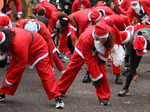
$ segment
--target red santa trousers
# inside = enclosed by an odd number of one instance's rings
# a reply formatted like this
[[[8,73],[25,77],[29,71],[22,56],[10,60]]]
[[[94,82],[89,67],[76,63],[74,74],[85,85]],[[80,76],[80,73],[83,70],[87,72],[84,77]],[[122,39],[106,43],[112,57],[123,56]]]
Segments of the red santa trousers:
[[[84,59],[81,58],[75,50],[70,63],[67,67],[65,72],[61,77],[58,82],[58,87],[60,92],[64,94],[65,94],[73,82],[79,71],[84,63]],[[103,76],[103,77],[100,82],[100,88],[97,87],[96,90],[97,95],[99,100],[105,99],[109,99],[110,97],[110,89],[108,81],[106,74],[105,66],[104,65],[100,65],[100,69],[102,70]],[[93,69],[94,71],[94,66]],[[92,73],[91,76],[93,75]]]
[[[48,56],[38,62],[36,65],[36,68],[41,80],[43,88],[44,88],[49,99],[57,98],[57,97],[61,96],[61,95],[58,90],[56,80],[52,67],[49,63],[49,59]],[[17,74],[17,76],[12,75],[14,74],[8,75],[6,73],[6,75],[1,88],[0,89],[0,93],[2,93],[10,95],[14,95],[19,84],[21,80],[22,76],[22,74]],[[10,80],[12,84],[13,85],[9,84],[11,85],[7,85],[10,83],[8,83]]]
[[[121,72],[120,65],[118,66],[114,66],[116,65],[112,64],[113,74],[116,75],[120,75]]]

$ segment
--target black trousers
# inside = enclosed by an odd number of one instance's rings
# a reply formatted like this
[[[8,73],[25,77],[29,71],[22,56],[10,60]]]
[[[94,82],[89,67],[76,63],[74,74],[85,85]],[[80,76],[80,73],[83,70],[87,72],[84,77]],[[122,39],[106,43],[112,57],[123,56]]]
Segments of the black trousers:
[[[132,80],[133,80],[133,78],[136,74],[136,70],[139,65],[140,62],[142,58],[142,56],[140,56],[136,55],[136,51],[132,48],[134,47],[131,47],[127,50],[129,50],[129,69],[128,67],[129,71],[129,74],[126,79],[125,85],[124,85],[123,89],[127,89],[128,90]]]

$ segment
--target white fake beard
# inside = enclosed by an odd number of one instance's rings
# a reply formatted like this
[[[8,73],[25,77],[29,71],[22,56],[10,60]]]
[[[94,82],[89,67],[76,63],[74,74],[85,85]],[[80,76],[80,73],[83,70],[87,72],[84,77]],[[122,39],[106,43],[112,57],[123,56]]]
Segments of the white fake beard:
[[[137,14],[140,14],[140,9],[141,11],[140,4],[138,2],[136,6],[132,6],[132,7]]]
[[[112,61],[113,59],[113,64],[116,66],[122,65],[124,61],[125,56],[125,52],[123,47],[121,45],[117,46],[119,45],[114,45],[114,48],[112,52],[111,53]]]
[[[94,44],[97,52],[103,54],[104,54],[106,50],[104,46],[100,41],[94,40]]]

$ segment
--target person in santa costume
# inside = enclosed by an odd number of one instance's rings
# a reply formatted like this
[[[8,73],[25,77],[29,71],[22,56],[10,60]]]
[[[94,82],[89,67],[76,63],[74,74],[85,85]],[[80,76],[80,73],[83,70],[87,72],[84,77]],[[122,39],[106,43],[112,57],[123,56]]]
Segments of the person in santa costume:
[[[113,28],[115,26],[116,27],[121,31],[125,30],[126,27],[130,25],[130,24],[129,20],[127,16],[122,16],[114,14],[113,15],[107,16],[102,17],[101,21],[105,23],[111,27]],[[113,74],[116,75],[115,83],[118,84],[123,84],[120,74],[121,74],[121,70],[120,65],[116,66],[112,63],[112,69],[113,67],[112,71],[113,69]]]
[[[120,16],[127,15],[127,12],[122,8],[114,3],[114,0],[107,0],[105,1],[106,5],[106,6],[110,7],[115,13],[120,15],[122,15]]]
[[[20,0],[6,0],[7,2],[7,9],[6,13],[10,18],[11,20],[12,18],[12,3],[13,1],[16,7],[17,13],[16,19],[20,19],[22,15],[23,14]]]
[[[73,4],[72,5],[72,13],[76,12],[77,11],[82,10],[86,8],[91,8],[91,5],[89,0],[74,0]]]
[[[148,0],[130,0],[131,7],[129,8],[128,13],[127,13],[129,18],[132,23],[134,22],[134,18],[136,18],[137,23],[146,24],[150,24],[150,18],[149,20],[150,14],[150,8],[149,10],[150,5],[150,1]]]
[[[129,9],[130,5],[130,0],[114,0],[114,4],[121,7],[122,8],[126,11]]]
[[[51,34],[45,25],[45,24],[35,19],[22,19],[18,21],[17,20],[16,27],[22,28],[27,30],[36,32],[40,34],[44,39],[47,43],[48,45],[49,50],[49,54],[51,61],[50,59],[51,63],[51,64],[53,68],[53,61],[54,61],[56,66],[61,73],[65,72],[64,71],[64,66],[60,59],[59,58],[56,51],[57,51],[56,47],[51,37]]]
[[[74,24],[71,26],[68,27],[73,30],[68,30],[73,32],[67,32],[70,33],[72,34],[70,35],[75,34],[77,35],[71,37],[76,37],[77,39],[80,35],[88,26],[96,24],[101,18],[102,16],[100,12],[95,8],[91,8],[93,9],[85,9],[81,11],[78,11],[69,15],[68,17],[72,20],[73,20]],[[60,41],[60,44],[64,44],[59,46],[58,45],[58,50],[62,53],[63,53],[66,45],[64,41],[66,39],[63,39],[67,37],[65,35],[64,38],[60,39],[63,41]],[[75,43],[75,38],[72,39],[73,43]]]
[[[35,66],[40,77],[44,90],[45,90],[49,100],[54,99],[56,100],[56,108],[63,108],[64,106],[64,104],[61,98],[60,99],[61,94],[58,90],[56,82],[56,79],[51,65],[50,64],[49,53],[47,44],[45,40],[38,34],[34,32],[29,32],[29,31],[14,27],[10,29],[2,28],[0,28],[0,51],[4,53],[8,53],[8,54],[10,57],[10,63],[6,72],[6,74],[1,87],[0,90],[0,102],[5,101],[5,94],[10,95],[14,95],[20,82],[24,71],[27,65],[28,64],[29,64],[29,68],[34,68]]]
[[[88,28],[81,34],[75,48],[75,50],[71,59],[71,61],[67,67],[64,73],[60,78],[58,81],[58,84],[59,90],[62,94],[66,94],[67,91],[73,82],[74,80],[81,68],[84,63],[85,61],[87,65],[92,79],[93,85],[95,86],[97,95],[99,100],[101,104],[106,105],[108,105],[110,96],[110,89],[107,77],[106,75],[105,62],[112,49],[114,42],[108,30],[107,25],[104,24],[100,22],[95,25]]]
[[[146,55],[147,50],[150,50],[150,25],[146,25],[142,24],[144,25],[138,25],[127,27],[127,29],[119,34],[122,40],[122,44],[128,44],[128,48],[126,49],[128,49],[129,57],[129,62],[128,73],[125,84],[123,88],[119,93],[118,96],[122,96],[121,97],[128,95],[129,89],[130,84],[131,86],[131,82],[134,78],[135,81],[137,77],[136,70],[140,63],[142,58],[144,55],[145,53]]]
[[[58,49],[62,54],[66,48],[67,42],[67,41],[66,37],[70,37],[69,36],[71,37],[72,44],[75,45],[75,41],[84,31],[87,27],[95,24],[99,21],[100,21],[101,17],[102,17],[102,13],[97,10],[96,8],[91,8],[93,9],[86,9],[79,11],[76,12],[71,14],[72,15],[68,15],[70,16],[68,17],[74,21],[74,25],[69,26],[69,29],[67,35],[60,38]],[[89,72],[88,72],[87,72],[83,79],[83,82],[91,82],[89,75]],[[71,54],[69,50],[68,49],[65,55],[67,56],[67,60],[69,56],[69,60],[70,59]],[[88,71],[88,67],[87,70]]]
[[[57,16],[58,10],[53,4],[52,4],[46,1],[43,1],[41,2],[34,7],[35,14],[36,12],[37,14],[38,10],[44,9],[43,10],[45,13],[45,17],[49,19],[50,22],[49,23],[48,28],[51,34],[53,31],[52,31],[55,25],[56,25],[57,18],[56,14]]]

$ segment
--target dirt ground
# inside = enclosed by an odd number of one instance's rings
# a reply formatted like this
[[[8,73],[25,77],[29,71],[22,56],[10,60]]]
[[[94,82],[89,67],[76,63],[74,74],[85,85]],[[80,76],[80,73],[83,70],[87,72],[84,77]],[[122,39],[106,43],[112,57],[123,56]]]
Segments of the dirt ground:
[[[73,84],[67,93],[66,97],[64,99],[65,104],[65,108],[62,110],[56,110],[55,108],[55,104],[54,100],[50,101],[48,101],[47,97],[41,85],[41,83],[35,69],[33,70],[26,69],[23,76],[21,83],[15,95],[13,96],[7,96],[7,102],[5,103],[0,104],[0,112],[150,112],[150,72],[145,72],[143,71],[150,70],[150,53],[143,58],[138,70],[138,74],[140,75],[140,79],[138,83],[133,81],[131,86],[130,89],[130,95],[126,97],[121,98],[117,96],[117,94],[121,89],[124,85],[118,85],[114,84],[115,75],[112,75],[112,71],[111,67],[107,67],[107,74],[111,88],[111,97],[110,102],[111,104],[107,106],[101,106],[98,101],[95,91],[95,88],[91,85],[93,84],[83,84],[81,81],[85,73],[85,66],[83,66],[81,71],[79,72],[77,77]],[[2,81],[3,77],[5,73],[5,70],[1,69],[0,70],[0,84]],[[56,75],[57,79],[60,77],[60,73],[56,71]],[[122,76],[122,77],[125,81],[125,77]]]

